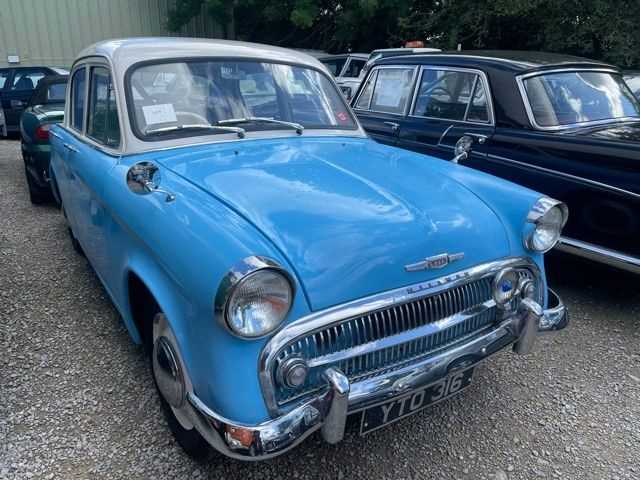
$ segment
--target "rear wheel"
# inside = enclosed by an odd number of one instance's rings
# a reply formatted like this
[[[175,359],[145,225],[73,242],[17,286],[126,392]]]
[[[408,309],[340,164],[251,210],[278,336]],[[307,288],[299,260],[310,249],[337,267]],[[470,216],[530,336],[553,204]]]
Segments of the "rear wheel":
[[[182,406],[186,401],[186,380],[183,373],[182,363],[175,347],[175,340],[163,313],[157,313],[153,320],[153,332],[151,358],[151,368],[155,386],[158,391],[164,415],[171,431],[179,444],[189,456],[197,460],[204,460],[208,458],[212,450],[208,443],[199,433],[182,411]]]
[[[28,169],[25,164],[25,174],[28,187],[30,200],[32,204],[40,205],[47,202],[51,200],[51,195],[48,189],[43,188],[37,185],[34,180]]]

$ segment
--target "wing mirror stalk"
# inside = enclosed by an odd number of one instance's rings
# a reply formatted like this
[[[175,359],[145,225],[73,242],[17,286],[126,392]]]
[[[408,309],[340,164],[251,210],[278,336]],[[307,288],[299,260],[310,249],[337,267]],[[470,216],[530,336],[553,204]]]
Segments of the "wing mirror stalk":
[[[476,142],[480,144],[484,144],[489,138],[487,135],[471,133],[465,133],[455,144],[454,152],[455,156],[451,161],[456,164],[463,160],[466,160],[469,156],[472,150],[472,145]]]

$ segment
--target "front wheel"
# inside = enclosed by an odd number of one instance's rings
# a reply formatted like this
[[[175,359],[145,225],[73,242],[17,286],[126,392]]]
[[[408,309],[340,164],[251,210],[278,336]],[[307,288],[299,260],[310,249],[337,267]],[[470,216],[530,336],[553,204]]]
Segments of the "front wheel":
[[[156,313],[153,322],[153,346],[151,354],[151,368],[155,386],[159,394],[163,412],[170,429],[178,443],[189,456],[197,460],[206,460],[211,453],[211,447],[184,415],[181,411],[180,404],[187,401],[185,397],[186,393],[186,384],[181,361],[174,345],[174,339],[167,322],[166,318],[163,313]]]

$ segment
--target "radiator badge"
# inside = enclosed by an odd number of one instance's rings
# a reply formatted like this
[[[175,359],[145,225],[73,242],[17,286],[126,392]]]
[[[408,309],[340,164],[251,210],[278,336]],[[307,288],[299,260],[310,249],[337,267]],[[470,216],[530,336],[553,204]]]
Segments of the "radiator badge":
[[[444,267],[453,262],[464,258],[464,253],[462,252],[452,254],[444,253],[428,257],[421,261],[416,263],[405,265],[404,269],[408,272],[412,272],[433,269],[439,269]]]

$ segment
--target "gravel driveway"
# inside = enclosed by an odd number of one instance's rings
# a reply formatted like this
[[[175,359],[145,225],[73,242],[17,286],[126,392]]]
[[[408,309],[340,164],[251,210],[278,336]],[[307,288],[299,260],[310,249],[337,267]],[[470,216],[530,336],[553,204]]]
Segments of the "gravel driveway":
[[[315,436],[284,456],[262,464],[241,463],[217,456],[200,465],[184,455],[167,430],[142,350],[131,342],[121,320],[87,261],[73,252],[60,213],[53,207],[36,207],[29,204],[18,141],[0,141],[0,430],[0,478],[211,478],[240,479],[262,478],[518,479],[551,478],[584,479],[640,478],[640,295],[639,278],[559,255],[548,260],[552,283],[571,309],[572,323],[566,331],[541,338],[534,353],[523,358],[504,351],[479,368],[474,384],[460,396],[361,439],[354,421],[343,442],[332,447]]]

